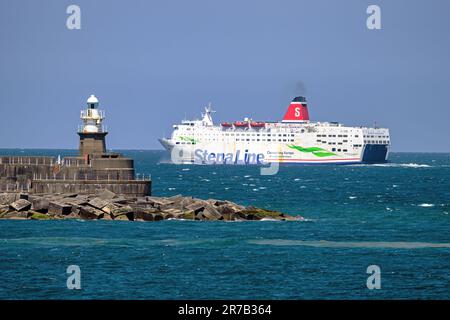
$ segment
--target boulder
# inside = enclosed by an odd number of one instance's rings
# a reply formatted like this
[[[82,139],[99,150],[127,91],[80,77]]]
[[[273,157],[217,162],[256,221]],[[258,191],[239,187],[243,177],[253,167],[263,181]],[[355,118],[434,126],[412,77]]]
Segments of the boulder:
[[[235,214],[233,213],[222,213],[223,220],[228,221],[234,221],[235,219]]]
[[[1,193],[0,196],[0,205],[8,205],[16,200],[16,194],[14,193]]]
[[[226,214],[233,214],[237,212],[242,210],[242,209],[235,205],[231,203],[224,203],[226,204],[222,204],[215,208],[223,215]]]
[[[152,213],[153,217],[153,221],[159,221],[164,219],[162,214],[158,213]]]
[[[195,216],[195,220],[205,220],[205,219],[202,213],[200,212],[201,213],[197,213]]]
[[[129,220],[126,214],[122,214],[124,215],[119,215],[114,217],[114,220],[120,220],[129,221]]]
[[[10,208],[16,211],[26,211],[30,209],[31,207],[31,202],[30,202],[27,200],[23,199],[19,199],[10,204]]]
[[[47,212],[49,207],[49,200],[45,198],[37,197],[33,197],[31,201],[32,205],[32,209],[35,211],[43,212]]]
[[[194,220],[195,218],[195,212],[193,211],[184,211],[179,217],[179,218],[187,220]]]
[[[64,198],[74,198],[78,196],[78,194],[76,193],[66,193],[61,196]]]
[[[93,207],[100,210],[104,207],[110,203],[106,200],[101,200],[103,199],[96,197],[98,198],[94,198],[89,201],[88,204]]]
[[[169,203],[170,202],[162,198],[156,197],[149,197],[148,195],[147,200],[147,202],[149,202],[156,206],[159,206],[164,205]]]
[[[218,210],[213,206],[209,204],[208,203],[202,213],[202,214],[206,219],[211,220],[218,220],[222,218],[222,216]]]
[[[64,202],[73,206],[86,205],[88,204],[88,199],[83,197],[77,198],[79,197],[74,197],[76,198],[66,198],[65,197]]]
[[[113,217],[114,220],[123,220],[134,221],[135,219],[135,213],[133,212],[126,212],[121,214],[115,215]]]
[[[56,201],[50,201],[49,203],[48,210],[48,214],[57,215],[66,215],[70,214],[72,210],[72,206],[68,204],[63,203]]]
[[[195,212],[196,214],[204,210],[204,209],[206,205],[203,201],[195,201],[185,206],[185,209],[191,210]]]
[[[116,205],[112,203],[110,203],[108,204],[102,208],[102,212],[103,211],[108,214],[110,214],[116,210],[120,208]]]
[[[153,214],[148,212],[144,209],[139,209],[135,211],[135,220],[152,221],[154,220],[153,215]]]
[[[80,207],[79,215],[82,219],[89,220],[94,220],[102,218],[104,214],[104,212],[95,208],[86,206],[81,206],[83,207]]]
[[[113,219],[116,220],[125,220],[125,217],[127,220],[134,221],[135,217],[134,210],[129,206],[124,206],[114,210],[110,213]]]
[[[98,193],[98,197],[103,200],[110,200],[117,197],[117,195],[113,192],[107,189],[104,189]]]
[[[126,198],[122,196],[119,196],[111,200],[112,203],[117,204],[126,204],[128,202]]]
[[[6,219],[21,220],[27,219],[28,213],[27,211],[20,211],[22,212],[12,211],[14,212],[9,212],[3,215],[2,218]]]

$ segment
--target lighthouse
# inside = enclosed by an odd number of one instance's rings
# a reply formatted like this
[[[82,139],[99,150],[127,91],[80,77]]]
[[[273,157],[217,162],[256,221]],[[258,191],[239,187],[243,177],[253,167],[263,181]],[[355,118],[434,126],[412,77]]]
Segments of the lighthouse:
[[[92,155],[106,153],[106,147],[105,138],[108,132],[103,125],[103,121],[105,118],[105,112],[98,109],[99,103],[98,99],[92,94],[87,100],[87,109],[81,110],[80,117],[82,124],[78,129],[78,134],[80,137],[79,152],[81,157],[88,158]]]

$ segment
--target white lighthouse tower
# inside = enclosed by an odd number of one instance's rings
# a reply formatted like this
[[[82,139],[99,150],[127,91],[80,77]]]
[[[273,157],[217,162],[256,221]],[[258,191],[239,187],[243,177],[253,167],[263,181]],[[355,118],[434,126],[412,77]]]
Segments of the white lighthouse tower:
[[[101,154],[106,152],[106,148],[105,137],[108,133],[106,129],[103,125],[103,121],[105,118],[105,112],[98,109],[99,101],[93,94],[87,100],[87,108],[81,111],[80,117],[82,121],[82,125],[79,126],[78,130],[78,134],[80,137],[80,143],[79,147],[80,155],[84,157],[95,154]]]

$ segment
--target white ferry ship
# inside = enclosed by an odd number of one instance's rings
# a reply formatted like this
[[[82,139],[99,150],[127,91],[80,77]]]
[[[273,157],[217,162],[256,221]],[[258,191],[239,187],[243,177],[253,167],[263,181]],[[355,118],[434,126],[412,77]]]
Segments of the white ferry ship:
[[[294,98],[290,104],[281,122],[272,122],[254,121],[246,117],[243,121],[223,122],[219,125],[215,125],[212,118],[213,111],[210,105],[206,107],[201,120],[184,120],[179,124],[174,125],[171,137],[159,139],[160,143],[172,154],[172,159],[179,163],[208,164],[266,164],[274,162],[283,163],[308,164],[336,164],[381,163],[387,161],[390,142],[389,129],[374,127],[349,127],[336,122],[310,122],[307,104],[305,97],[300,96]]]

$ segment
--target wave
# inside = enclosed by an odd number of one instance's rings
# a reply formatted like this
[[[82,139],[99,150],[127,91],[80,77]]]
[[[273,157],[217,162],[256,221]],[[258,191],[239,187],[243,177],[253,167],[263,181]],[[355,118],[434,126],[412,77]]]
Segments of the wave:
[[[314,247],[337,248],[379,248],[402,249],[410,249],[433,248],[450,248],[450,243],[440,243],[418,242],[385,242],[363,241],[328,241],[324,240],[314,241],[292,240],[274,239],[269,239],[267,240],[253,240],[247,241],[251,244],[281,246],[307,246]]]
[[[429,168],[433,166],[431,166],[426,164],[410,163],[387,163],[383,164],[374,164],[370,166],[385,167],[392,167],[399,168],[397,167],[410,168]]]
[[[423,203],[418,205],[420,207],[433,207],[436,205],[427,203]]]

